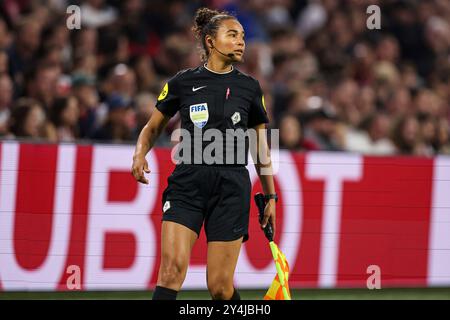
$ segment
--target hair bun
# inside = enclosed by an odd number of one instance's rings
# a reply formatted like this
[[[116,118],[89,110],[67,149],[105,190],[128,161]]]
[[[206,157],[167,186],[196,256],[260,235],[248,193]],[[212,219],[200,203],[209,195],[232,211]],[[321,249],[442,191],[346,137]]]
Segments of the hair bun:
[[[197,29],[203,29],[203,27],[207,25],[210,20],[216,15],[221,14],[218,11],[209,9],[210,8],[201,8],[197,10],[195,18],[195,25]]]

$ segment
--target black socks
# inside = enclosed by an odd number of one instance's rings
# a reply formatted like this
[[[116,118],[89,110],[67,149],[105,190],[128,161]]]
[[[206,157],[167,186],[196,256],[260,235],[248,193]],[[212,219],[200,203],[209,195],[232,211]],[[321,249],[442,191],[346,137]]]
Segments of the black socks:
[[[230,299],[231,300],[241,300],[241,298],[237,290],[235,288],[232,296]]]
[[[171,289],[159,286],[156,286],[156,287],[153,294],[152,300],[176,300],[178,292],[178,291]],[[241,300],[241,298],[237,290],[235,288],[232,296],[229,300]]]
[[[171,289],[159,286],[156,286],[155,290],[153,294],[152,300],[176,300],[178,292],[178,291]]]

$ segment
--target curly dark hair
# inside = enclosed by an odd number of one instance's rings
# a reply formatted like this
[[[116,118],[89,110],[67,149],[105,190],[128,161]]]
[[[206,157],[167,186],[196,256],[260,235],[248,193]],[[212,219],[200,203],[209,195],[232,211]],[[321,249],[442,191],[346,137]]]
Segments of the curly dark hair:
[[[222,21],[230,19],[235,19],[237,18],[228,12],[222,11],[212,10],[208,8],[199,8],[196,13],[194,21],[195,21],[194,25],[192,29],[197,39],[200,40],[202,47],[202,60],[205,61],[208,59],[209,54],[209,50],[206,44],[205,39],[206,35],[211,35],[209,36],[215,37]]]

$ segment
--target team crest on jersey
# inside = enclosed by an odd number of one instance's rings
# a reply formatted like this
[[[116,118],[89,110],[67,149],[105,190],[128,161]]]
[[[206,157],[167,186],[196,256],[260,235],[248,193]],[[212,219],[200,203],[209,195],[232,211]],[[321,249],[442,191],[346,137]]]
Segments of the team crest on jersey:
[[[189,108],[190,114],[190,118],[194,125],[199,128],[203,128],[206,124],[208,122],[209,116],[207,103],[201,103],[199,104],[195,104],[190,106]]]

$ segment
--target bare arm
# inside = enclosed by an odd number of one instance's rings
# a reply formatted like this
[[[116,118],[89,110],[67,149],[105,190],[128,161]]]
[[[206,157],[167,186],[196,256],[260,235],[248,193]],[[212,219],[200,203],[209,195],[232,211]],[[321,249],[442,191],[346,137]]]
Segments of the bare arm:
[[[257,149],[256,155],[252,155],[255,164],[255,168],[260,180],[263,190],[264,194],[275,194],[275,189],[272,171],[272,165],[270,155],[270,150],[267,143],[266,134],[264,131],[265,127],[265,124],[261,124],[254,127],[257,132],[256,139]],[[261,227],[264,228],[269,220],[272,225],[274,233],[275,235],[276,227],[276,203],[274,199],[270,199],[266,205],[264,214],[264,218],[261,224]]]
[[[146,155],[153,146],[157,138],[161,132],[167,124],[170,118],[161,113],[158,109],[155,108],[150,119],[149,120],[142,130],[138,138],[133,158],[132,173],[136,180],[141,183],[148,184],[149,182],[147,178],[145,178],[144,173],[151,173],[148,167],[148,163],[145,158]]]

